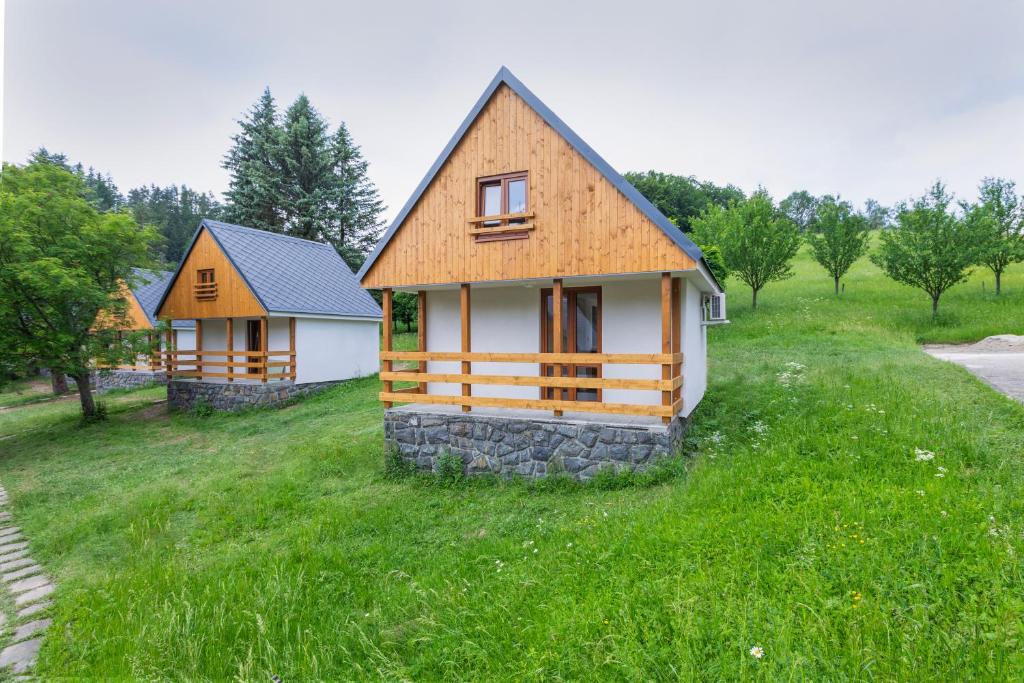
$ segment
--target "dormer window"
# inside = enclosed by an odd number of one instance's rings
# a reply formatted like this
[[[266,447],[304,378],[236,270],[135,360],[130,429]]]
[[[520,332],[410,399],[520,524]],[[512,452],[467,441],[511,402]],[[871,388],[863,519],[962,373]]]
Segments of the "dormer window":
[[[473,226],[471,232],[478,242],[499,239],[519,239],[528,237],[528,231],[533,229],[533,225],[528,222],[534,215],[528,212],[528,176],[525,171],[478,179],[477,206],[477,217],[469,221]]]
[[[215,269],[197,269],[196,273],[195,296],[197,300],[213,300],[217,298],[217,286],[215,276]]]

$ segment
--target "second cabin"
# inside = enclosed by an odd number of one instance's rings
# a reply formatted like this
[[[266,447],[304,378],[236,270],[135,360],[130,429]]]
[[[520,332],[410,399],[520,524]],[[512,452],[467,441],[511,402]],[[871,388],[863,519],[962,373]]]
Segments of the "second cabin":
[[[677,447],[687,419],[704,395],[707,373],[706,325],[724,318],[724,296],[697,246],[505,68],[500,69],[358,274],[364,287],[383,289],[385,338],[381,358],[387,444],[423,467],[433,467],[440,452],[460,454],[468,471],[539,475],[561,468],[584,479],[603,466],[639,468]],[[390,335],[392,295],[397,290],[418,295],[418,351],[394,352]]]
[[[195,319],[195,342],[192,348],[180,346],[171,353],[168,365],[168,401],[173,408],[190,408],[204,403],[218,409],[229,410],[276,403],[351,378],[374,374],[379,370],[377,354],[381,308],[359,285],[352,272],[331,245],[205,219],[196,233],[156,310],[160,319]]]

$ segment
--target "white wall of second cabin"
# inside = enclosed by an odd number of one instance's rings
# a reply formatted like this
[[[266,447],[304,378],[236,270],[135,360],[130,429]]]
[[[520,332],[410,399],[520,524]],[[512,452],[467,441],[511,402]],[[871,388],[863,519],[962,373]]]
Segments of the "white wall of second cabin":
[[[321,382],[354,378],[373,374],[379,372],[379,320],[365,321],[307,318],[296,318],[297,383]],[[269,350],[283,350],[288,348],[288,319],[275,319],[270,321],[281,320],[284,324],[284,345]],[[270,338],[272,347],[275,337],[273,325]]]

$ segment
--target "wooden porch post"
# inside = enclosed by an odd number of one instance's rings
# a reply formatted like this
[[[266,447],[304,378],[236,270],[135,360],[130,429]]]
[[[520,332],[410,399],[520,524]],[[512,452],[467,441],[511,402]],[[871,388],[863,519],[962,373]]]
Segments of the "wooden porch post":
[[[672,316],[673,320],[672,331],[672,354],[678,354],[681,350],[681,343],[682,339],[681,326],[681,281],[679,277],[672,278]],[[682,363],[674,363],[672,369],[672,379],[674,380],[680,377],[682,372]],[[673,388],[672,399],[673,407],[678,402],[681,396],[681,387]]]
[[[233,364],[235,358],[233,354],[233,318],[229,317],[226,320],[226,343],[227,357],[226,359],[228,363],[227,370],[227,382],[233,382],[233,377],[234,371]]]
[[[552,323],[552,353],[561,353],[565,351],[562,346],[562,315],[563,280],[559,278],[553,280],[552,299],[553,308]],[[561,400],[563,396],[563,388],[557,387],[551,390],[556,400]],[[563,368],[562,364],[554,364],[554,373],[556,377],[561,377]],[[553,410],[554,416],[558,417],[563,415],[563,410]]]
[[[197,379],[202,379],[202,375],[203,369],[201,352],[203,347],[202,328],[202,319],[196,319],[195,338],[196,355],[195,356],[195,368],[197,375]]]
[[[661,281],[661,302],[662,336],[661,354],[670,354],[672,345],[672,292],[671,273],[663,271]],[[663,363],[662,368],[662,380],[671,380],[672,363]],[[672,391],[662,391],[662,406],[671,406],[672,400]],[[666,415],[662,417],[663,424],[669,424],[672,418]]]
[[[427,317],[426,302],[427,292],[423,290],[418,291],[417,314],[417,346],[419,352],[427,352]],[[417,370],[421,373],[427,373],[427,362],[420,360]],[[427,394],[427,382],[420,382],[418,391],[422,394]]]
[[[165,332],[163,362],[164,360],[164,369],[169,379],[171,372],[171,361],[172,357],[170,354],[175,350],[175,346],[173,343],[172,345],[173,333],[169,327]]]
[[[470,283],[462,283],[460,290],[461,334],[461,352],[466,353],[471,352],[471,304]],[[463,375],[470,375],[472,371],[472,363],[464,360],[461,364],[461,371]],[[471,384],[462,383],[462,396],[467,397],[472,395]],[[462,412],[471,412],[471,406],[467,404],[462,404]]]
[[[295,317],[289,317],[289,369],[290,379],[295,380],[297,376],[296,338],[296,321]]]
[[[393,339],[392,335],[393,321],[393,290],[385,287],[382,292],[383,326],[383,338],[382,340],[383,350],[389,352],[393,350]],[[389,358],[382,361],[382,371],[390,373],[392,371],[393,363]],[[391,393],[393,388],[393,382],[389,380],[383,382],[383,391],[386,393]],[[384,404],[385,409],[391,408],[394,404],[387,400]]]
[[[260,318],[260,347],[261,355],[261,382],[266,383],[268,379],[267,352],[268,352],[268,317],[264,316]]]

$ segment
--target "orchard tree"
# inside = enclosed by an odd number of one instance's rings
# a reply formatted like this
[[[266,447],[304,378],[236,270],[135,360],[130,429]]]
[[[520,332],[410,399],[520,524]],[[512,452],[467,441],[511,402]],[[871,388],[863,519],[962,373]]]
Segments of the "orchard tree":
[[[1020,201],[1013,181],[996,178],[985,178],[980,185],[978,204],[963,204],[965,216],[978,248],[978,263],[987,267],[994,272],[996,295],[1001,294],[1001,277],[1005,269],[1012,263],[1024,261],[1024,205]]]
[[[799,249],[801,238],[797,226],[777,210],[765,189],[760,189],[748,199],[725,208],[711,206],[693,222],[693,232],[698,244],[717,245],[728,270],[752,289],[752,308],[756,311],[758,292],[769,282],[786,279],[792,275],[791,262]]]
[[[51,163],[31,163],[24,167],[4,164],[0,179],[0,367],[40,366],[75,378],[85,419],[97,417],[89,379],[95,364],[122,364],[148,348],[139,335],[128,335],[127,344],[118,339],[117,330],[125,326],[128,308],[124,285],[133,283],[132,266],[147,265],[149,248],[157,236],[151,228],[140,228],[129,213],[100,213],[90,201],[89,189],[81,177]]]
[[[866,253],[868,246],[868,232],[867,219],[853,211],[851,204],[831,197],[824,197],[819,203],[807,237],[812,256],[833,277],[835,294],[839,296],[840,280],[854,263]]]
[[[395,292],[393,300],[393,307],[394,329],[397,331],[398,322],[404,322],[407,331],[410,331],[412,322],[417,318],[418,312],[418,295],[405,292]]]
[[[970,272],[970,267],[977,263],[979,254],[969,222],[951,211],[952,198],[938,180],[926,194],[910,203],[898,206],[895,229],[881,233],[880,248],[870,257],[888,276],[897,281],[923,290],[932,298],[932,320],[937,318],[940,297],[949,288],[965,280]]]

